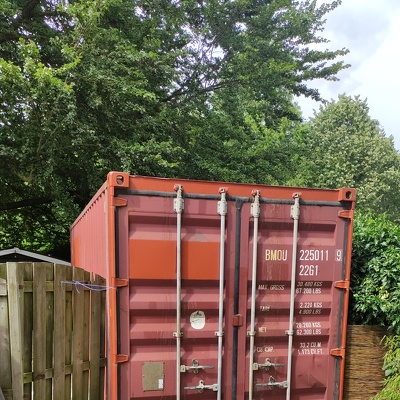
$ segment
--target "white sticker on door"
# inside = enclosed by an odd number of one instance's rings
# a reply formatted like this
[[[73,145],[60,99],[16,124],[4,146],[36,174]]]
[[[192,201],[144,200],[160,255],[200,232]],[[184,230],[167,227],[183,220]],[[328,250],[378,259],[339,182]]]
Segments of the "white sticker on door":
[[[193,328],[199,330],[204,328],[205,324],[205,313],[202,311],[198,311],[200,310],[193,312],[190,316],[190,323],[192,327]]]

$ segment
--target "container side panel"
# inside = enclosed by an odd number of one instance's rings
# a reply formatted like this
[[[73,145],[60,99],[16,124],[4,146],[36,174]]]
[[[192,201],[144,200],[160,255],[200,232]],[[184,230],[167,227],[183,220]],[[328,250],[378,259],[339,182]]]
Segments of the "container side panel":
[[[106,210],[106,192],[102,191],[98,195],[87,208],[85,213],[81,214],[80,219],[75,222],[71,229],[71,265],[82,268],[106,278],[107,276],[107,233],[106,218],[105,214]]]

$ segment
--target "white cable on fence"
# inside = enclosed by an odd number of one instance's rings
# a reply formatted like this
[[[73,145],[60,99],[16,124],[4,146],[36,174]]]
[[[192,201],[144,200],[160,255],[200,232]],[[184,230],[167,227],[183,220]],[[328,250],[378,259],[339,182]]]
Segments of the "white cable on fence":
[[[65,284],[63,285],[69,284],[73,285],[79,294],[79,286],[92,291],[105,291],[111,289],[115,289],[115,287],[96,284],[87,283],[79,281],[61,281],[61,284]]]

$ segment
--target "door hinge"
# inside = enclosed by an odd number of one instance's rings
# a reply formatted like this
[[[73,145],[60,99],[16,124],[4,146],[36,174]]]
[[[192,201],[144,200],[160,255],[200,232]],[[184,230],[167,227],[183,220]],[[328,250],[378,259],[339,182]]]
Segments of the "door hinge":
[[[115,363],[121,363],[128,362],[129,360],[129,359],[128,355],[121,354],[117,354],[116,356],[115,354]]]
[[[117,207],[122,207],[127,206],[128,201],[126,200],[128,199],[117,197],[112,197],[111,200],[112,206]]]
[[[121,287],[125,287],[128,286],[128,281],[127,279],[117,278],[111,278],[111,282],[113,287],[117,287],[117,288]]]
[[[343,348],[335,348],[330,350],[330,355],[334,357],[339,357],[344,358],[345,354],[345,349]]]
[[[334,286],[335,288],[349,290],[350,286],[350,281],[343,280],[339,280],[334,282]]]
[[[348,219],[352,220],[354,217],[354,211],[352,210],[340,210],[338,213],[339,218]]]

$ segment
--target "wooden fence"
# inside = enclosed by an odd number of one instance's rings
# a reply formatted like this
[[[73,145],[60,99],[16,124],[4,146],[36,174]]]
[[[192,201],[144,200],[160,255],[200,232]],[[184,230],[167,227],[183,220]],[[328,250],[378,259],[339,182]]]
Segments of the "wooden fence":
[[[347,328],[347,342],[344,390],[344,400],[367,400],[371,398],[381,391],[383,387],[382,383],[385,377],[382,369],[385,350],[382,341],[383,337],[388,334],[387,329],[377,326],[367,326],[349,325]]]
[[[105,296],[101,286],[104,282],[100,276],[93,276],[79,268],[45,263],[8,263],[0,265],[0,387],[6,400],[18,400],[25,399],[42,400],[47,399],[64,400],[68,399],[95,400],[104,398],[105,344],[105,322],[104,318]],[[80,283],[89,283],[84,288]]]

